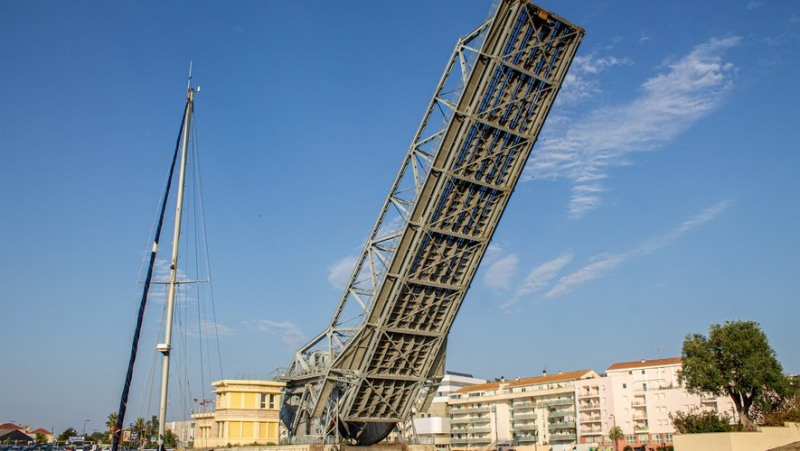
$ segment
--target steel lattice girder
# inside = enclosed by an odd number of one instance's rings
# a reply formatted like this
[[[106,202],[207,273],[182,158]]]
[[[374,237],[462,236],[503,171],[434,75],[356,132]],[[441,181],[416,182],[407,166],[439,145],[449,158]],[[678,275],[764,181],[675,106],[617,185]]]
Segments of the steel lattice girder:
[[[285,374],[287,385],[282,418],[293,436],[323,436],[332,432],[334,418],[344,434],[358,439],[358,425],[373,423],[390,425],[408,419],[423,389],[430,395],[443,371],[447,335],[516,184],[582,38],[584,30],[524,0],[503,0],[490,20],[459,41],[441,79],[328,328],[299,351]]]

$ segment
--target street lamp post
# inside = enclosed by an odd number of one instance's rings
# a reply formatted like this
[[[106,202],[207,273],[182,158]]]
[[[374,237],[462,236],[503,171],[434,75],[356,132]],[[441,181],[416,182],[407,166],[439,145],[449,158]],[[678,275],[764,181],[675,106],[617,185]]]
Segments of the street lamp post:
[[[91,420],[87,419],[84,421],[83,430],[83,434],[85,437],[86,431],[86,424]]]

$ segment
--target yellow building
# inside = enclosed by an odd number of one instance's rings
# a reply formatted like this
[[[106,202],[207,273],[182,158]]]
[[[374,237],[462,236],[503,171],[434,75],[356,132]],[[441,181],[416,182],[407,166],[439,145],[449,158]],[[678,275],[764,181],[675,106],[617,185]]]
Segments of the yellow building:
[[[195,421],[194,448],[221,447],[228,445],[269,444],[277,444],[280,434],[279,417],[282,389],[285,384],[281,382],[254,380],[230,380],[213,381],[216,397],[215,407],[213,411],[193,414]]]

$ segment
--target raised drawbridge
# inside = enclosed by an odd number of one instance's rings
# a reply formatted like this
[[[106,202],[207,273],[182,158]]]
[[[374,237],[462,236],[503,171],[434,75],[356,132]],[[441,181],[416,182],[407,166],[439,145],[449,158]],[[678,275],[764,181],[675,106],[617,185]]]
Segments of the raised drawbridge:
[[[584,33],[583,29],[525,0],[501,0],[487,22],[459,40],[441,78],[328,327],[298,351],[282,378],[287,384],[280,418],[295,442],[322,442],[340,436],[362,445],[374,444],[388,435],[397,423],[409,420],[414,410],[426,408],[444,372],[447,336],[562,83]]]

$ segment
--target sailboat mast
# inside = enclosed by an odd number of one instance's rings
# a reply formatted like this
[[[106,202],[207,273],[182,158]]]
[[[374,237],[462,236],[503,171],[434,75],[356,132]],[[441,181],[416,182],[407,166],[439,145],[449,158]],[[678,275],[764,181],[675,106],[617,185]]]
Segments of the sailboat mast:
[[[189,139],[192,118],[194,89],[189,86],[188,93],[188,103],[185,113],[181,147],[181,161],[176,205],[175,220],[170,269],[170,278],[168,287],[167,312],[164,343],[158,344],[157,349],[162,355],[162,371],[158,439],[158,446],[161,451],[165,450],[165,427],[168,393],[168,385],[174,309],[176,286],[178,256],[184,195],[184,189]]]

